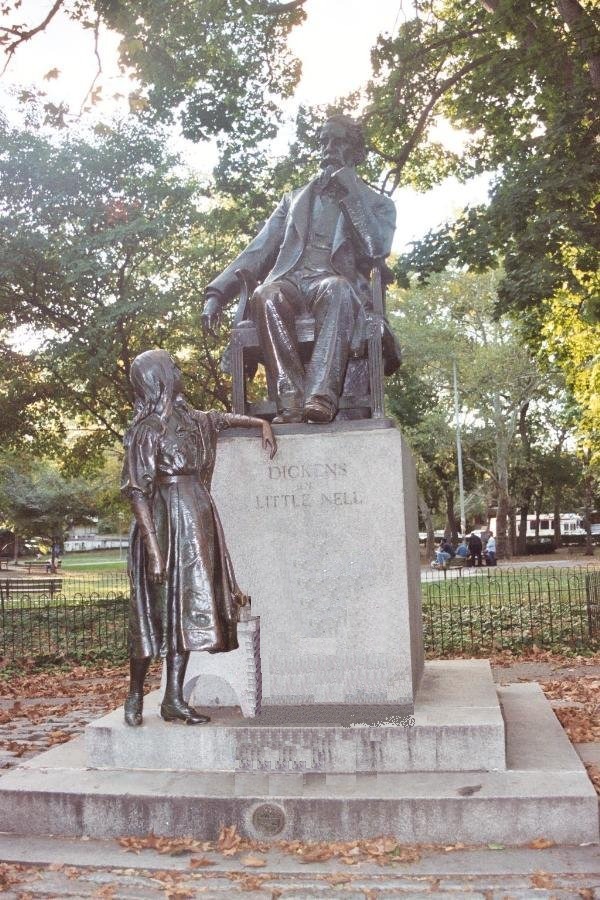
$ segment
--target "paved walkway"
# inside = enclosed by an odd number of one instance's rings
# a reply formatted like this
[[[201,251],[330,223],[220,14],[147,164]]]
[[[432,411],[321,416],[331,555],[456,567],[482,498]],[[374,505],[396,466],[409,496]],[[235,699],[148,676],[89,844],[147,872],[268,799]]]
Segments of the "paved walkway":
[[[0,858],[6,861],[3,897],[9,900],[24,898],[123,898],[141,900],[169,897],[227,898],[249,893],[258,900],[282,897],[297,900],[337,895],[345,900],[382,900],[393,897],[416,897],[481,900],[530,900],[540,898],[593,900],[600,897],[600,854],[596,845],[540,849],[488,848],[423,850],[408,862],[392,862],[384,866],[372,861],[342,866],[338,860],[301,863],[295,854],[276,849],[225,856],[216,852],[179,851],[171,855],[147,850],[135,855],[124,851],[116,841],[87,841],[79,839],[15,838],[0,835]],[[9,861],[27,862],[25,871],[14,870]],[[0,864],[0,889],[3,878]],[[11,877],[20,880],[10,884]]]
[[[585,566],[593,566],[600,569],[600,557],[576,557],[568,559],[542,560],[525,560],[499,561],[496,567],[474,567],[452,568],[445,571],[435,569],[430,566],[421,566],[421,582],[430,582],[453,578],[476,577],[493,574],[504,570],[527,569],[562,569],[577,568]]]

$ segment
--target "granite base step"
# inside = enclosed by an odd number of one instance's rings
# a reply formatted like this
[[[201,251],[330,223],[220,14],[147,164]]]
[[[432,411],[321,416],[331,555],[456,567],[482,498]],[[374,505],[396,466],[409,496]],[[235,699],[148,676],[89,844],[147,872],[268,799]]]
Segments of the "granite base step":
[[[306,706],[266,706],[255,719],[244,718],[238,708],[205,709],[212,719],[208,725],[191,727],[178,723],[165,723],[159,716],[161,693],[154,692],[145,699],[144,724],[137,729],[125,725],[121,708],[88,725],[85,736],[89,762],[93,767],[190,770],[206,772],[339,773],[367,773],[499,770],[506,768],[504,723],[489,664],[486,660],[429,661],[426,665],[412,716],[401,715],[397,707],[321,704]]]
[[[223,825],[235,825],[240,833],[256,839],[347,840],[389,834],[406,843],[501,843],[519,845],[543,836],[560,844],[598,842],[598,800],[583,766],[537,684],[520,684],[498,689],[506,724],[507,770],[494,772],[306,773],[160,771],[88,768],[83,737],[49,751],[0,777],[0,830],[12,834],[106,837],[153,834],[214,839]]]

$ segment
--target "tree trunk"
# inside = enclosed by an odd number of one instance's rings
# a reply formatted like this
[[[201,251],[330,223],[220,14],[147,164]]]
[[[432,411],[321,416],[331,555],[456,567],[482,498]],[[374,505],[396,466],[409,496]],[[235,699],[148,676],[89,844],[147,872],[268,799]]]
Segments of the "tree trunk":
[[[544,495],[544,485],[541,485],[538,493],[535,498],[535,520],[534,525],[535,539],[539,540],[540,519],[542,512],[542,507]]]
[[[13,556],[13,561],[14,565],[18,565],[18,559],[19,537],[15,531],[14,535]]]
[[[593,502],[593,480],[588,468],[585,474],[584,479],[584,521],[583,523],[586,533],[584,553],[585,556],[594,556],[594,549],[592,540],[591,523],[591,518]],[[587,469],[589,463],[589,458],[585,460]]]
[[[595,22],[578,0],[556,0],[556,7],[563,20],[573,34],[583,56],[588,64],[590,80],[596,92],[600,94],[600,53],[597,49],[597,35]]]
[[[509,509],[511,504],[508,487],[509,483],[508,466],[508,447],[504,441],[498,443],[496,458],[498,503],[496,532],[497,559],[510,559],[512,556],[508,532]]]
[[[527,555],[527,518],[531,501],[534,491],[534,485],[532,479],[531,452],[531,443],[527,415],[531,403],[527,402],[522,404],[519,413],[519,432],[522,444],[524,462],[526,466],[527,475],[522,493],[522,500],[520,508],[519,531],[513,546],[516,553],[521,556]]]
[[[510,559],[512,555],[510,549],[510,543],[508,539],[509,498],[506,490],[499,489],[496,525],[497,535],[496,533],[497,559]]]
[[[458,542],[458,532],[454,506],[454,491],[453,487],[448,487],[445,491],[446,498],[447,518],[447,529],[450,540],[456,545]]]
[[[554,491],[553,516],[554,541],[557,548],[562,546],[562,532],[560,519],[562,502],[562,485],[557,485]]]
[[[509,544],[512,557],[516,552],[517,546],[516,519],[516,512],[514,506],[511,505],[509,511]]]
[[[527,549],[527,521],[529,513],[529,503],[522,505],[520,509],[519,522],[519,532],[517,542],[517,555],[523,556],[526,555]]]
[[[433,521],[431,511],[420,491],[418,493],[418,504],[420,512],[424,522],[427,536],[426,539],[426,559],[431,561],[434,557],[435,547],[435,541]]]

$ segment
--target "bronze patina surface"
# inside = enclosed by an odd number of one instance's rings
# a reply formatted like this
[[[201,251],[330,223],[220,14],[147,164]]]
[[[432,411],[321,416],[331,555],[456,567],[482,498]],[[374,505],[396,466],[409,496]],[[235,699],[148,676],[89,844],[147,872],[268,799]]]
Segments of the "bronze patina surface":
[[[129,498],[134,516],[130,540],[128,566],[131,585],[130,606],[129,648],[131,663],[131,685],[124,712],[128,724],[141,725],[143,685],[150,658],[163,655],[167,661],[167,686],[160,714],[166,719],[181,719],[193,724],[209,721],[183,702],[182,687],[190,651],[226,652],[238,647],[236,632],[238,604],[244,599],[236,581],[219,517],[210,490],[219,432],[227,428],[261,426],[263,445],[272,458],[277,448],[270,425],[262,420],[217,411],[203,412],[192,408],[184,397],[180,371],[166,351],[152,350],[139,355],[132,364],[130,375],[135,395],[135,415],[125,437],[125,456],[121,490]]]
[[[361,126],[346,116],[334,116],[327,120],[320,134],[322,173],[303,187],[285,195],[256,238],[206,289],[206,302],[202,318],[205,329],[213,331],[218,325],[223,308],[239,293],[239,272],[257,286],[250,299],[250,315],[256,326],[271,398],[276,400],[278,414],[274,422],[331,422],[337,412],[349,358],[363,356],[367,338],[371,270],[389,255],[395,226],[395,205],[390,198],[371,189],[358,175],[355,167],[366,155]],[[295,327],[296,317],[309,315],[315,319],[315,338],[310,359],[303,363]]]

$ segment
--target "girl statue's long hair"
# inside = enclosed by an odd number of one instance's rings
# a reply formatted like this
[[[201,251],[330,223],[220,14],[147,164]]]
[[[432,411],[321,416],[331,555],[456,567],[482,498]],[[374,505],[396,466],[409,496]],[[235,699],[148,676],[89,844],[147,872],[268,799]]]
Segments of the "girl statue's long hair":
[[[130,368],[130,379],[134,392],[134,415],[125,435],[124,443],[127,448],[130,442],[130,437],[134,429],[148,418],[158,419],[164,430],[174,407],[182,414],[191,419],[195,418],[193,409],[181,394],[175,395],[175,383],[178,372],[176,364],[167,351],[157,349],[143,352],[134,359]]]

